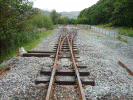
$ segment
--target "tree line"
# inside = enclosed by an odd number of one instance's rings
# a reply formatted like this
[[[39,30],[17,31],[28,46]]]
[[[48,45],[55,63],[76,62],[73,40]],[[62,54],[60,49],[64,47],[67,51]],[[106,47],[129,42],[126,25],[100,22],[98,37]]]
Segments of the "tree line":
[[[31,41],[31,40],[35,40],[38,39],[37,32],[38,34],[38,28],[44,28],[51,29],[53,25],[58,24],[89,24],[93,25],[102,24],[107,24],[110,26],[126,26],[130,27],[133,26],[133,9],[132,11],[133,5],[133,0],[100,0],[95,4],[92,6],[81,11],[77,19],[66,17],[61,17],[61,14],[57,13],[54,9],[50,14],[50,16],[49,16],[42,14],[40,10],[36,8],[33,8],[33,3],[28,1],[29,0],[0,0],[0,57],[3,57],[3,55],[10,53],[13,49],[17,47],[21,47],[22,45]]]
[[[80,24],[89,24],[93,25],[102,24],[107,24],[109,26],[122,26],[133,27],[133,0],[99,0],[97,3],[92,6],[81,11],[77,19],[77,22]]]
[[[50,18],[51,18],[54,25],[57,24],[66,24],[64,25],[69,24],[76,24],[76,19],[67,17],[68,16],[64,17],[61,17],[61,14],[57,13],[56,10],[53,10],[50,14]]]
[[[53,25],[56,24],[75,24],[75,19],[66,17],[61,18],[61,14],[57,13],[56,10],[53,10],[50,14],[50,16],[49,16],[42,14],[41,10],[37,8],[33,8],[33,2],[29,2],[28,0],[0,0],[0,58],[11,53],[14,49],[18,49],[19,48],[25,44],[30,42],[39,38],[37,34],[38,32],[38,28],[44,28],[49,29],[53,28]]]
[[[0,57],[4,57],[2,56],[5,55],[13,51],[13,49],[17,47],[21,47],[24,44],[31,41],[31,40],[35,40],[39,37],[37,37],[38,29],[43,27],[48,28],[48,29],[52,27],[53,24],[51,18],[50,18],[47,16],[42,14],[39,9],[35,8],[33,8],[33,3],[28,1],[29,0],[0,0]]]

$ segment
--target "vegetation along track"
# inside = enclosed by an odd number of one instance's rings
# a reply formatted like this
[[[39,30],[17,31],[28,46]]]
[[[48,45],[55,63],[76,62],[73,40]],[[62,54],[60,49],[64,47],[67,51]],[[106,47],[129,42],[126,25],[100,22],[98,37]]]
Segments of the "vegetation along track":
[[[77,65],[76,62],[78,62],[77,58],[79,58],[77,54],[78,54],[78,50],[76,47],[75,41],[74,41],[77,34],[77,29],[75,28],[71,28],[70,30],[64,27],[64,28],[61,29],[61,34],[58,41],[58,44],[55,44],[54,50],[52,51],[28,51],[28,53],[23,54],[23,56],[28,57],[32,56],[41,57],[49,57],[53,58],[54,62],[53,67],[51,68],[42,68],[40,72],[41,75],[35,80],[35,84],[40,85],[44,85],[48,86],[47,92],[45,100],[51,100],[49,99],[55,100],[53,99],[68,100],[75,100],[77,99],[86,100],[86,99],[83,88],[84,88],[91,85],[92,86],[96,85],[95,84],[94,79],[89,79],[88,77],[90,74],[88,70],[86,68],[88,67],[84,65]],[[75,90],[77,94],[73,98],[67,93],[72,91],[71,89],[68,91],[63,93],[62,95],[66,94],[68,96],[57,96],[56,93],[58,89],[56,88],[60,88],[64,87],[66,91],[66,87],[75,89]],[[69,66],[62,66],[64,65],[59,66],[59,62],[63,61],[61,60],[67,60],[67,62],[72,62],[67,65]],[[61,89],[58,91],[61,92]]]

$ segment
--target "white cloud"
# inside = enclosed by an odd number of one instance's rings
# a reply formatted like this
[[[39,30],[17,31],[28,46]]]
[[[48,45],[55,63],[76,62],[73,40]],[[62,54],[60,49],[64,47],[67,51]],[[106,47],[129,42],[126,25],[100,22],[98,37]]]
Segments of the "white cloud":
[[[80,1],[76,0],[64,0],[66,1],[62,0],[37,0],[34,2],[34,6],[32,7],[36,7],[42,9],[47,9],[51,10],[55,9],[57,12],[68,11],[80,11],[84,9],[85,8],[87,8],[91,6],[97,2],[98,1],[100,0],[78,0]]]

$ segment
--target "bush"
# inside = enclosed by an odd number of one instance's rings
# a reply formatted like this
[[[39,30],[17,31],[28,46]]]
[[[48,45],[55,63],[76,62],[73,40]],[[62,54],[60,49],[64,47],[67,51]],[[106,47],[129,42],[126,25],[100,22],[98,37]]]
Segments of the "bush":
[[[76,19],[72,18],[70,18],[68,22],[70,24],[76,24]]]
[[[30,22],[35,26],[39,28],[44,28],[42,27],[48,28],[52,27],[53,24],[51,19],[47,17],[48,16],[41,13],[40,13],[38,14],[32,19],[31,20]]]
[[[51,28],[53,24],[52,25],[52,20],[45,15],[41,14],[38,9],[34,9],[32,6],[32,3],[27,1],[27,0],[24,3],[23,0],[10,0],[4,1],[6,0],[1,0],[0,5],[0,25],[0,58],[3,58],[3,56],[7,55],[12,52],[13,52],[14,49],[18,49],[22,45],[26,43],[30,42],[33,40],[34,40],[38,39],[37,32],[38,34],[38,30],[36,29],[44,27],[45,28]]]
[[[89,20],[86,18],[78,18],[77,20],[77,24],[89,24]]]

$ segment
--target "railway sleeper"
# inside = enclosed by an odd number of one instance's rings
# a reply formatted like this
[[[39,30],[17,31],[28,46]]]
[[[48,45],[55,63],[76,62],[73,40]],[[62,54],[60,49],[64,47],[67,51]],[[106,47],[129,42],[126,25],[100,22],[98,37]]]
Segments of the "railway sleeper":
[[[50,79],[50,76],[40,76],[36,78],[35,83],[36,84],[45,83],[49,83]]]
[[[85,65],[77,65],[77,68],[87,68],[87,66]]]
[[[63,45],[68,45],[68,43],[63,43]],[[72,44],[72,46],[76,46],[76,44]],[[58,47],[58,44],[54,44],[57,45]]]
[[[69,45],[62,45],[62,47],[69,47]],[[78,47],[75,45],[71,46],[74,47]],[[58,47],[58,45],[53,46],[56,47]]]
[[[93,78],[85,77],[80,77],[82,84],[87,85],[95,86],[95,80]]]
[[[65,56],[60,56],[57,58],[71,58],[71,56],[63,55]],[[55,56],[53,55],[51,55],[50,58],[55,58]],[[74,58],[79,58],[79,56],[74,56]]]
[[[70,49],[68,48],[62,48],[63,51],[70,51]],[[73,48],[73,51],[78,51],[78,49],[77,48]],[[57,48],[53,48],[53,51],[57,50]]]
[[[73,50],[74,55],[75,53],[78,54],[79,52],[79,50]],[[66,51],[66,52],[71,50],[67,49],[65,50],[60,50],[62,51]],[[53,51],[58,51],[55,49],[53,49]]]
[[[46,53],[51,54],[55,54],[57,52],[51,51],[36,51],[30,50],[26,52],[29,53]]]
[[[50,57],[50,56],[55,54],[51,53],[25,53],[21,56],[26,57],[33,57],[31,56],[38,57]]]
[[[69,47],[63,47],[60,49],[69,49]],[[77,50],[77,47],[74,47],[72,48]],[[57,47],[52,48],[55,49],[57,49]]]
[[[75,85],[76,83],[76,77],[74,76],[75,77],[69,76],[55,76],[55,83],[61,85]]]
[[[59,69],[61,70],[56,70],[56,74],[54,75],[61,76],[75,76],[75,71],[72,69],[63,70],[65,69]],[[89,76],[90,74],[88,70],[86,69],[80,69],[79,72],[80,76]],[[49,75],[50,77],[52,70],[50,69],[42,69],[40,72],[41,75]]]
[[[73,85],[77,84],[76,77],[68,76],[55,76],[55,83],[61,85]],[[82,77],[81,79],[81,83],[85,85],[89,85],[94,86],[95,84],[95,83],[94,79],[91,79],[86,77]]]
[[[76,85],[77,84],[76,80],[76,76],[55,76],[55,82],[53,82],[59,85]],[[35,84],[48,84],[50,80],[50,76],[42,76],[38,77],[35,81]],[[94,79],[86,77],[81,77],[81,83],[85,85],[89,85],[94,86],[95,84],[95,83]]]

